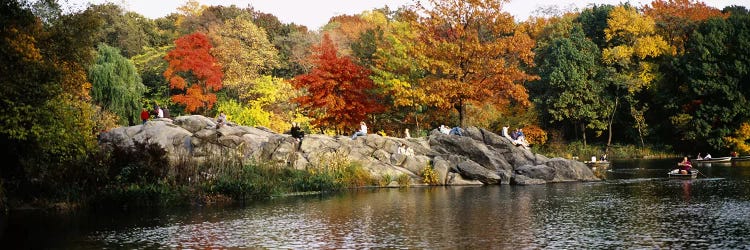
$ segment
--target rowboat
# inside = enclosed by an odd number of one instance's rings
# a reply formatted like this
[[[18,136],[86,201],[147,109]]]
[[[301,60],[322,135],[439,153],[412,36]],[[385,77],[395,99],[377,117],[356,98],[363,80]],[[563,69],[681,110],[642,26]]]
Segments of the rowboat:
[[[678,169],[676,169],[669,172],[668,175],[669,178],[673,178],[678,179],[676,178],[683,179],[692,179],[697,178],[699,171],[694,169],[690,171],[692,172],[691,173],[685,174],[681,174]]]
[[[610,162],[608,161],[586,161],[584,162],[587,166],[591,167],[592,166],[609,166],[610,164]]]
[[[721,163],[730,162],[732,159],[732,157],[715,157],[717,158],[701,159],[694,159],[693,162],[696,163]]]
[[[735,162],[742,161],[750,161],[750,157],[749,155],[745,155],[745,156],[732,157],[731,160],[731,161]]]

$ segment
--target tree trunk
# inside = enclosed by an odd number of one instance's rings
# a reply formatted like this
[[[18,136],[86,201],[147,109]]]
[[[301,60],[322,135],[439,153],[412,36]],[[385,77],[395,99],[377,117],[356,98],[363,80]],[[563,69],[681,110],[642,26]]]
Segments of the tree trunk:
[[[584,148],[587,147],[586,135],[585,128],[585,123],[581,123],[582,133],[583,142],[584,144]]]
[[[420,126],[418,116],[418,110],[415,106],[414,117],[415,117],[416,129],[415,134],[416,132],[416,137],[419,137],[420,133],[421,134],[420,130]]]
[[[458,109],[459,115],[459,122],[458,126],[462,127],[463,129],[464,125],[464,106],[463,99],[459,99]]]
[[[638,130],[641,143],[641,147],[642,149],[645,148],[645,144],[644,142],[642,130],[640,126],[639,126]]]
[[[608,138],[607,147],[605,151],[606,152],[608,152],[609,147],[610,149],[612,138],[612,129],[613,119],[616,109],[618,105],[619,98],[617,96],[615,99],[615,104],[610,115],[610,117],[608,125]]]

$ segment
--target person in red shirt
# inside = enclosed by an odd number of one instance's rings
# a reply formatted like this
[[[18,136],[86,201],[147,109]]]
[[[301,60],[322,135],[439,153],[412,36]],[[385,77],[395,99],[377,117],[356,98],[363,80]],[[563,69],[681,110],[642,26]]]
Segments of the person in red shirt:
[[[682,162],[680,162],[678,163],[679,169],[681,174],[690,174],[691,172],[691,167],[692,167],[691,163],[688,158],[689,157],[684,157]]]
[[[143,108],[141,113],[140,116],[143,122],[144,125],[148,120],[150,116],[149,112],[144,108]]]

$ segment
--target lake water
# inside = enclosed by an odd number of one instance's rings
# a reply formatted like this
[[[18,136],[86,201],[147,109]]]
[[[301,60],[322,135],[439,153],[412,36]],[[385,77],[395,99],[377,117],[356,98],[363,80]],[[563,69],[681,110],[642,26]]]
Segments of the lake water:
[[[586,183],[564,183],[530,186],[441,187],[425,188],[359,190],[327,195],[285,198],[228,208],[132,211],[127,213],[83,214],[62,216],[35,212],[14,212],[11,217],[3,219],[0,233],[2,246],[16,246],[24,248],[205,248],[259,247],[264,248],[570,248],[747,248],[750,244],[750,164],[698,166],[703,175],[694,180],[671,180],[664,177],[678,160],[615,161],[610,168],[600,172],[606,181]]]

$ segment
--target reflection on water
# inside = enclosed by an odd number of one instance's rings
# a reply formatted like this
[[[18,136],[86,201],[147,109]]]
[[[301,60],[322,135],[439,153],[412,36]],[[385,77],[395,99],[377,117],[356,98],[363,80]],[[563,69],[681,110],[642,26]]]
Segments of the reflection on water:
[[[698,168],[709,177],[692,180],[669,180],[665,173],[675,164],[671,161],[614,164],[605,172],[607,181],[587,183],[565,183],[530,186],[452,187],[361,190],[333,195],[282,199],[250,205],[240,208],[211,209],[196,211],[167,211],[142,215],[139,219],[122,222],[110,218],[111,222],[80,226],[78,237],[69,236],[45,247],[140,248],[214,248],[237,247],[286,248],[574,248],[744,248],[750,244],[750,168],[724,167]]]

